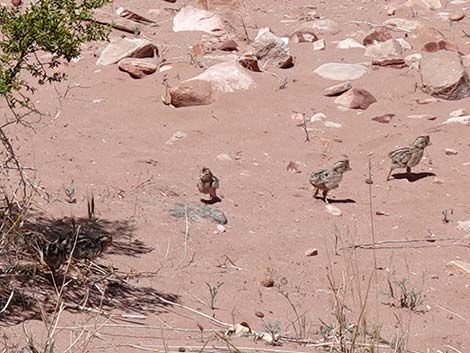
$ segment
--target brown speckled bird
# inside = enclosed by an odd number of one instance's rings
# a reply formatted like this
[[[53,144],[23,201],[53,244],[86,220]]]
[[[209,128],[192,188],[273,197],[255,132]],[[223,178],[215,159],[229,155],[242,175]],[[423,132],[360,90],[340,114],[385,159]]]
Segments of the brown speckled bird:
[[[337,188],[342,179],[344,173],[351,170],[349,164],[349,160],[342,160],[335,163],[332,169],[326,169],[315,172],[310,175],[309,180],[311,184],[315,188],[315,192],[313,196],[316,197],[320,189],[323,193],[323,200],[328,204],[327,193],[331,190]]]
[[[46,263],[53,272],[60,268],[64,264],[66,260],[66,252],[65,245],[61,242],[57,241],[57,242],[47,244],[42,248],[41,257],[44,263]]]
[[[389,153],[388,155],[392,162],[388,176],[387,181],[391,180],[391,174],[394,169],[401,168],[406,168],[407,173],[411,175],[411,168],[417,166],[421,160],[423,156],[425,148],[431,144],[429,136],[418,136],[412,145],[408,147],[402,147],[395,150]]]
[[[209,168],[203,167],[201,173],[199,181],[197,185],[199,191],[203,194],[209,194],[211,198],[208,200],[201,199],[201,201],[206,202],[216,202],[221,200],[217,195],[216,191],[219,187],[219,179],[215,176],[214,176]]]
[[[79,235],[73,252],[72,257],[77,260],[81,260],[85,259],[92,260],[98,257],[112,242],[111,236],[107,235],[101,235],[97,237],[92,237],[85,235]],[[71,247],[70,253],[73,247],[73,240],[69,246]]]

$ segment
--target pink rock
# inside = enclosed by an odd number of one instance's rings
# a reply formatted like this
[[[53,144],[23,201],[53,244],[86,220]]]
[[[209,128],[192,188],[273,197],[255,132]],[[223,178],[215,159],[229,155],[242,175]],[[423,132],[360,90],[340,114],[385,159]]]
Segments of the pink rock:
[[[367,36],[363,39],[363,43],[365,46],[374,44],[377,42],[384,42],[388,40],[393,38],[390,30],[389,30],[385,28],[381,27],[375,30],[366,35]]]
[[[155,62],[151,60],[147,59],[133,58],[126,58],[121,60],[118,64],[120,70],[128,73],[133,78],[139,79],[147,75],[153,74],[157,70],[157,66]]]
[[[288,164],[286,169],[291,173],[301,173],[301,172],[298,167],[297,163],[296,163],[292,161],[290,162],[288,163],[290,164]]]
[[[354,88],[340,96],[336,98],[335,103],[342,105],[351,109],[360,109],[365,110],[373,103],[377,102],[376,98],[365,89],[358,88]]]
[[[329,97],[333,96],[337,96],[351,89],[352,87],[351,83],[349,81],[337,85],[331,86],[325,89],[323,93],[325,97],[326,96],[330,96]]]
[[[174,87],[170,89],[171,103],[174,107],[183,107],[192,106],[207,105],[212,102],[212,94],[213,92],[211,84],[209,82],[201,80],[191,80],[182,83],[178,86]]]
[[[223,41],[218,48],[219,50],[226,51],[238,51],[238,45],[235,41],[231,39],[226,39],[228,40]]]
[[[317,256],[318,254],[318,249],[312,248],[313,249],[309,249],[305,251],[305,256],[309,257],[313,256]]]
[[[312,31],[296,31],[290,35],[290,37],[291,41],[295,43],[310,42],[310,43],[314,42],[319,39],[318,38]]]
[[[374,117],[372,120],[377,121],[377,122],[386,124],[391,122],[392,118],[396,115],[392,113],[388,113],[390,114],[386,114]]]

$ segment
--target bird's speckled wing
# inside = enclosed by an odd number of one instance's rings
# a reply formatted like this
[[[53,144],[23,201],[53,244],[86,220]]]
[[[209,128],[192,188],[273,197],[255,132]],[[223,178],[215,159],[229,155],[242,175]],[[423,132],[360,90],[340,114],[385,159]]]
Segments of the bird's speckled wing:
[[[219,179],[215,176],[213,176],[212,179],[211,187],[215,189],[219,188]]]
[[[407,165],[408,163],[411,159],[413,155],[413,152],[411,148],[407,147],[403,147],[390,152],[388,156],[392,159],[392,162],[401,165]]]
[[[333,176],[333,172],[330,170],[321,170],[311,174],[309,179],[311,184],[315,186],[323,185],[329,182]]]

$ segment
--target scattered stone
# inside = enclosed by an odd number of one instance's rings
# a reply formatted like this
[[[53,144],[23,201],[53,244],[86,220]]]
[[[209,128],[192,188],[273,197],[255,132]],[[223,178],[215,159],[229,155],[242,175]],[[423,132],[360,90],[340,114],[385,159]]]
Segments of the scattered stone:
[[[401,49],[407,50],[411,50],[412,48],[411,44],[403,38],[397,38],[396,41],[398,41],[400,45],[403,48]]]
[[[390,123],[392,119],[395,115],[396,114],[390,113],[388,114],[386,114],[374,117],[374,118],[371,119],[374,121],[376,121],[380,123],[386,124]]]
[[[408,118],[413,119],[421,120],[422,119],[430,120],[432,121],[437,119],[437,116],[428,114],[417,114],[415,115],[408,115]]]
[[[301,173],[300,169],[298,168],[298,164],[292,161],[290,161],[286,168],[288,172],[293,173]]]
[[[440,0],[407,0],[409,1],[405,4],[410,7],[417,6],[418,6],[424,9],[431,10],[436,10],[442,8],[442,4]]]
[[[466,273],[470,273],[470,263],[464,262],[460,260],[454,260],[447,263],[447,267],[448,267],[452,269],[456,269],[462,271]]]
[[[166,143],[167,144],[171,145],[180,140],[184,139],[187,135],[186,133],[181,131],[176,131],[172,136]]]
[[[228,223],[227,217],[223,211],[218,208],[205,205],[191,204],[187,204],[177,203],[174,208],[173,208],[168,211],[170,215],[177,218],[186,219],[186,217],[193,222],[200,221],[204,219],[208,219],[220,224],[224,225]]]
[[[325,123],[324,121],[324,126],[334,128],[340,128],[343,126],[339,123],[338,123],[330,121],[326,121]]]
[[[170,89],[169,93],[171,97],[170,103],[175,107],[185,107],[192,106],[207,105],[212,102],[212,98],[213,90],[211,85],[209,82],[201,80],[193,80],[189,81],[183,82],[179,85]]]
[[[459,124],[470,125],[470,115],[466,115],[468,116],[462,116],[449,118],[444,122],[441,124],[459,123]]]
[[[357,88],[353,88],[335,99],[335,103],[339,104],[351,109],[360,109],[365,110],[373,103],[377,102],[376,98],[365,89]]]
[[[396,29],[401,29],[407,31],[415,31],[418,25],[418,21],[414,20],[409,20],[398,18],[393,18],[385,21],[382,23],[385,25],[396,27]]]
[[[241,56],[238,60],[239,64],[243,66],[245,68],[251,71],[257,72],[261,72],[262,71],[259,66],[257,57],[256,56],[252,54],[246,53]]]
[[[461,108],[459,109],[458,109],[449,113],[449,117],[458,117],[468,115],[467,111],[465,109]]]
[[[416,99],[416,103],[419,104],[423,105],[433,103],[439,102],[440,101],[436,98],[419,98],[421,99]]]
[[[374,30],[366,35],[366,36],[363,40],[363,44],[366,46],[372,45],[377,43],[378,42],[384,42],[393,38],[392,33],[391,31],[383,27],[379,27],[379,28]]]
[[[155,62],[149,59],[133,58],[126,58],[119,61],[118,65],[119,69],[123,71],[128,73],[132,78],[139,79],[145,76],[152,74],[157,70],[157,66]]]
[[[323,39],[322,39],[315,41],[313,44],[313,49],[314,51],[325,50],[326,46],[325,40]]]
[[[327,212],[328,213],[334,216],[338,217],[342,215],[342,211],[337,207],[333,205],[329,204],[328,203],[325,207]]]
[[[346,49],[359,48],[363,49],[364,47],[364,45],[363,45],[352,38],[346,38],[338,43],[336,47],[336,48],[341,49]]]
[[[319,113],[315,113],[310,119],[311,123],[321,121],[327,118],[327,117],[324,113],[320,112]]]
[[[329,97],[341,95],[343,93],[351,89],[352,87],[352,83],[348,81],[337,85],[331,86],[325,89],[323,93],[324,95]]]
[[[220,161],[230,161],[233,159],[229,156],[231,155],[225,154],[220,154],[216,156],[216,159]]]
[[[238,45],[235,41],[231,39],[228,39],[224,41],[219,45],[218,49],[224,51],[238,51]]]
[[[417,53],[413,54],[412,54],[405,57],[405,63],[406,65],[415,69],[419,69],[419,61],[421,60],[422,56],[421,54]]]
[[[274,286],[274,284],[275,284],[273,279],[271,278],[266,278],[262,280],[261,279],[260,284],[264,287],[265,287],[269,288]]]
[[[158,48],[153,43],[148,40],[140,38],[135,38],[131,39],[127,38],[120,38],[118,39],[113,39],[102,52],[96,64],[105,66],[118,63],[120,61],[125,58],[145,58],[158,56]]]
[[[18,7],[22,5],[22,0],[11,0],[11,2],[12,6],[17,7]]]
[[[188,5],[179,10],[175,17],[173,19],[173,32],[190,31],[200,31],[213,34],[223,32],[224,28],[223,22],[220,17],[216,14],[207,10]]]
[[[268,65],[274,65],[280,68],[288,68],[293,66],[294,62],[294,58],[290,55],[288,45],[288,38],[282,38],[272,33],[268,27],[264,27],[259,30],[257,35],[251,45],[252,49],[249,53],[255,55],[257,59],[260,68],[266,69]]]
[[[422,91],[433,96],[448,100],[458,100],[470,96],[470,84],[468,76],[463,65],[460,57],[457,53],[448,51],[437,51],[439,52],[424,55],[420,62],[420,73],[423,86]]]
[[[255,82],[247,72],[235,61],[231,61],[227,62],[224,62],[211,66],[202,73],[184,82],[189,83],[193,81],[205,81],[209,83],[214,91],[225,93],[230,93],[239,90],[247,90],[255,86]]]
[[[264,316],[265,316],[263,312],[259,311],[256,311],[255,314],[256,317],[260,318],[264,318]]]
[[[376,59],[372,61],[372,65],[385,67],[386,66],[396,68],[402,68],[408,66],[406,63],[404,58],[383,58],[381,59]]]
[[[312,28],[314,32],[318,35],[334,35],[338,34],[341,30],[339,24],[336,22],[332,20],[326,19],[319,19],[315,21],[314,21],[312,25]]]
[[[196,56],[202,56],[206,54],[207,52],[205,45],[202,43],[197,43],[193,45],[191,49],[193,54]]]
[[[293,43],[299,43],[308,42],[312,43],[318,40],[318,38],[314,32],[310,31],[296,31],[290,35],[290,38]]]
[[[216,228],[217,230],[217,232],[222,233],[223,233],[227,230],[226,229],[222,224],[218,224]]]
[[[334,80],[341,81],[345,81],[358,79],[364,75],[368,70],[365,66],[357,64],[341,63],[326,63],[321,65],[314,70],[314,73],[324,78]]]
[[[457,224],[456,229],[460,231],[466,232],[470,232],[470,221],[457,221]]]
[[[367,47],[364,53],[364,56],[369,57],[374,59],[395,58],[402,58],[402,48],[399,42],[395,39],[391,39],[386,41],[377,43],[378,44],[371,45]]]
[[[465,16],[465,15],[462,11],[458,11],[449,15],[449,17],[448,17],[450,21],[458,21],[462,20]]]
[[[305,252],[305,256],[309,257],[313,256],[317,256],[318,254],[318,249],[314,248],[310,248],[312,249],[307,249]]]
[[[450,156],[451,155],[457,155],[458,153],[458,151],[453,149],[447,148],[445,150],[445,154]]]
[[[429,42],[424,45],[423,50],[430,53],[436,52],[440,50],[445,50],[452,51],[458,53],[462,55],[462,54],[457,44],[454,42],[446,40],[440,40],[437,42]]]
[[[135,22],[141,23],[146,25],[155,23],[155,21],[151,20],[140,15],[134,12],[123,7],[119,7],[116,11],[116,14],[119,16]]]

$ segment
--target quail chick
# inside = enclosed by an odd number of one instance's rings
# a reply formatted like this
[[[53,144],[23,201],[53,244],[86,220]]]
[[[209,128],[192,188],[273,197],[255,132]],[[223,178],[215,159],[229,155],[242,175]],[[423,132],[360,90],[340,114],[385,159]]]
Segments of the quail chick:
[[[326,203],[329,203],[327,197],[327,193],[331,190],[336,189],[341,181],[344,173],[351,170],[349,164],[349,160],[342,160],[335,163],[332,169],[326,169],[314,172],[310,175],[309,180],[312,185],[315,189],[314,197],[316,197],[320,189],[323,193],[323,198]]]
[[[394,169],[401,168],[406,168],[407,173],[411,175],[411,168],[417,166],[421,160],[424,154],[424,150],[427,146],[431,145],[430,137],[426,135],[417,137],[412,146],[399,148],[389,153],[388,155],[392,162],[388,176],[387,181],[391,180],[391,174]]]
[[[219,179],[215,176],[214,176],[209,168],[204,167],[201,172],[201,176],[197,185],[199,191],[203,194],[210,194],[210,200],[201,199],[201,201],[208,203],[212,203],[220,201],[220,198],[217,196],[216,191],[219,187]]]
[[[84,235],[79,235],[73,252],[72,257],[77,260],[81,260],[86,259],[92,260],[98,257],[105,250],[107,246],[111,244],[112,240],[109,235],[102,235],[98,237],[94,238]],[[73,247],[73,242],[70,246]]]
[[[58,269],[65,263],[66,259],[66,252],[64,244],[60,242],[56,242],[47,244],[42,248],[42,252],[41,256],[43,261],[47,264],[52,271],[54,271]]]

